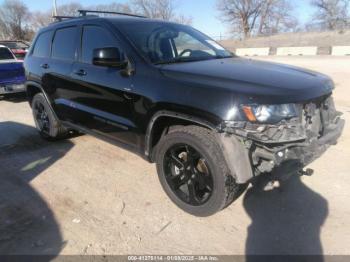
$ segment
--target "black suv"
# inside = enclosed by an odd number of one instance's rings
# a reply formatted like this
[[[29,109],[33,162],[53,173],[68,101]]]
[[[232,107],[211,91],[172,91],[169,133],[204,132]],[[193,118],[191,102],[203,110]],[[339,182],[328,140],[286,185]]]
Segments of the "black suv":
[[[172,201],[185,211],[197,216],[209,216],[230,205],[245,189],[250,182],[264,174],[279,179],[301,170],[337,141],[343,130],[344,122],[335,108],[332,97],[334,85],[331,79],[325,75],[295,67],[246,59],[235,56],[213,40],[189,26],[128,15],[102,17],[89,15],[84,11],[80,17],[55,22],[38,33],[25,60],[27,92],[37,128],[43,137],[51,140],[63,137],[72,130],[93,135],[124,147],[157,164],[157,169],[161,184]]]

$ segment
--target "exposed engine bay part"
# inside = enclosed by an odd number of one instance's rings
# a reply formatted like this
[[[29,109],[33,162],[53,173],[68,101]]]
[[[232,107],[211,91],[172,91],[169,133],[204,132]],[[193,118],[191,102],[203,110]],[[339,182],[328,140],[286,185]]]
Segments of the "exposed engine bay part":
[[[275,143],[275,144],[301,141],[307,138],[306,132],[299,118],[293,118],[293,119],[281,121],[278,125],[269,125],[261,124],[246,122],[226,122],[223,128],[224,131],[233,134],[249,139],[263,143]]]
[[[247,183],[252,179],[262,174],[270,174],[281,179],[287,178],[299,171],[319,157],[332,145],[336,144],[344,129],[345,121],[340,118],[341,114],[336,111],[332,97],[327,97],[322,100],[314,101],[302,105],[299,118],[287,121],[283,121],[279,126],[261,126],[252,131],[248,128],[243,129],[239,128],[235,129],[231,127],[226,129],[226,133],[221,134],[220,139],[223,148],[224,154],[232,173],[235,174],[238,183]],[[246,123],[252,127],[252,124]]]
[[[323,135],[323,133],[327,133],[328,129],[334,129],[333,125],[337,122],[341,115],[341,113],[336,111],[332,96],[325,97],[322,97],[315,101],[311,101],[304,104],[298,104],[297,106],[299,113],[298,117],[283,120],[277,124],[272,125],[238,121],[237,122],[227,121],[220,128],[225,132],[232,134],[264,144],[276,144],[298,142],[304,141],[310,139],[317,139]]]

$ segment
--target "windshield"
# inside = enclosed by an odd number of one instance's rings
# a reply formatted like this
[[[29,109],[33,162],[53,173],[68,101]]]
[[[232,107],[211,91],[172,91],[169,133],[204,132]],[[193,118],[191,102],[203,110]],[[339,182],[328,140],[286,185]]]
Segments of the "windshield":
[[[6,48],[2,48],[4,47],[0,48],[0,60],[10,60],[15,59],[12,53]]]
[[[155,22],[144,22],[142,23],[123,24],[118,26],[129,39],[131,40],[138,50],[154,64],[161,64],[183,62],[188,62],[213,59],[232,57],[232,53],[227,50],[213,40],[191,27],[187,26],[167,23]]]

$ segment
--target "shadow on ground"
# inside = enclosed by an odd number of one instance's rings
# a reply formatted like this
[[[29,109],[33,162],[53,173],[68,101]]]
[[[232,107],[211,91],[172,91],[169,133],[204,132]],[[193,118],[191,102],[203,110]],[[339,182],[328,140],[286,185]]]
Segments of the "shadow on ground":
[[[20,103],[28,101],[27,98],[27,97],[26,93],[14,93],[16,94],[11,94],[4,96],[0,96],[0,103],[3,99],[3,101],[6,101],[14,103]]]
[[[262,261],[257,257],[249,257],[249,255],[319,255],[319,257],[313,257],[313,261],[323,261],[323,250],[320,238],[320,230],[328,215],[328,203],[323,197],[310,189],[302,182],[299,175],[295,175],[289,180],[283,183],[281,189],[265,192],[258,187],[251,187],[244,197],[244,208],[250,217],[252,222],[248,229],[248,234],[246,246],[247,261]]]
[[[0,255],[17,254],[15,255],[28,254],[45,255],[54,256],[60,253],[65,244],[62,238],[59,226],[53,214],[48,205],[30,184],[31,181],[40,175],[48,168],[65,155],[74,145],[69,141],[63,141],[55,143],[49,143],[40,139],[35,129],[32,127],[17,123],[11,122],[2,122],[0,126]]]

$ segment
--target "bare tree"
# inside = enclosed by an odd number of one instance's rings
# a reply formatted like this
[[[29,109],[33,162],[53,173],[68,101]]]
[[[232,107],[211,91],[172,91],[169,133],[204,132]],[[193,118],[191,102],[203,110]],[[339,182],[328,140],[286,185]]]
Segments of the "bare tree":
[[[268,20],[271,15],[271,8],[274,2],[274,0],[266,0],[262,8],[260,16],[260,22],[258,32],[259,35],[262,35],[264,30],[264,26],[265,28],[268,22]]]
[[[276,34],[282,32],[293,32],[297,30],[299,23],[296,17],[292,16],[294,7],[292,5],[290,1],[286,0],[265,0],[264,6],[260,15],[259,28],[257,32],[258,35],[267,35]]]
[[[83,9],[83,6],[78,2],[73,2],[63,5],[61,5],[57,7],[57,14],[61,16],[76,16],[78,10]]]
[[[131,0],[130,3],[135,12],[143,15],[150,18],[156,19],[160,19],[168,21],[172,21],[184,24],[192,24],[192,17],[187,17],[183,15],[178,15],[176,12],[178,2],[175,0]]]
[[[293,31],[296,27],[298,23],[297,19],[291,15],[293,7],[288,0],[217,0],[217,7],[221,15],[220,19],[224,22],[228,23],[232,28],[232,32],[236,34],[242,35],[246,38],[255,35],[271,34],[288,31]]]
[[[131,0],[131,3],[135,10],[135,11],[148,17],[157,19],[170,20],[174,18],[175,16],[174,9],[175,9],[174,5],[174,1],[168,0]]]
[[[10,30],[5,21],[3,20],[1,12],[1,7],[0,9],[0,17],[1,15],[0,20],[0,40],[4,40],[10,37]]]
[[[344,28],[347,24],[349,19],[349,12],[350,0],[312,0],[312,4],[317,10],[314,15],[314,19],[323,25],[323,29],[333,30],[340,29]]]
[[[4,38],[22,39],[26,40],[26,34],[28,30],[29,11],[26,5],[20,0],[5,0],[3,4],[0,7],[0,29]]]
[[[175,22],[181,24],[188,25],[192,25],[193,23],[193,19],[194,18],[183,15],[179,15],[177,16],[172,20]]]
[[[155,18],[174,21],[179,23],[188,24],[192,24],[192,18],[182,15],[178,15],[176,12],[176,2],[173,0],[130,0],[129,3],[122,4],[114,2],[110,4],[98,4],[91,6],[83,6],[78,2],[71,2],[67,4],[58,6],[57,14],[63,16],[78,16],[77,10],[82,9],[88,9],[100,11],[110,11],[130,13],[136,12],[147,16],[151,18]],[[30,13],[27,7],[19,0],[5,0],[3,4],[0,7],[0,39],[5,39],[9,38],[30,40],[39,29],[46,26],[52,22],[52,10],[34,12]]]
[[[46,10],[48,11],[40,12],[40,11],[32,13],[30,21],[30,25],[33,31],[37,31],[41,28],[46,26],[52,22],[52,10]],[[64,16],[76,16],[78,15],[78,11],[79,9],[83,9],[83,7],[80,3],[76,2],[72,2],[67,4],[61,5],[59,5],[57,9],[57,15]]]
[[[31,27],[34,32],[38,31],[39,29],[48,25],[52,22],[52,13],[49,11],[44,12],[36,11],[38,12],[33,12],[31,17],[30,24]]]
[[[67,4],[58,6],[57,14],[63,16],[78,16],[78,9],[85,9],[101,11],[111,11],[131,13],[131,9],[128,4],[110,3],[112,4],[102,4],[91,6],[86,7],[76,2],[72,2]],[[41,28],[46,26],[52,22],[52,10],[48,10],[43,12],[35,12],[31,15],[30,24],[31,29],[36,32]]]
[[[260,0],[218,0],[217,7],[221,14],[221,20],[229,24],[233,27],[233,33],[243,33],[244,37],[251,37],[252,33],[258,22],[258,18],[259,18],[263,10],[264,6],[264,1]]]
[[[123,4],[117,3],[113,3],[109,4],[100,4],[86,7],[90,10],[103,11],[119,12],[128,13],[132,13],[132,10],[128,3]],[[100,16],[104,16],[106,17],[111,16],[113,15],[105,14],[100,14]]]

